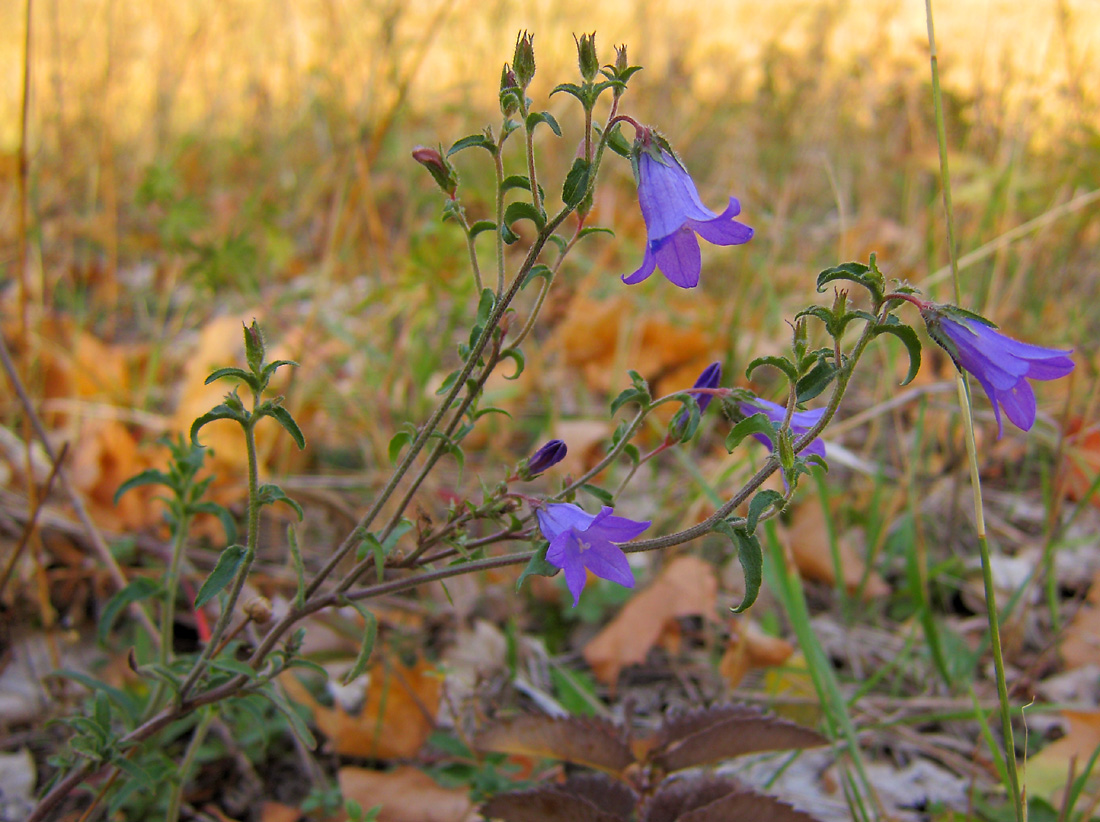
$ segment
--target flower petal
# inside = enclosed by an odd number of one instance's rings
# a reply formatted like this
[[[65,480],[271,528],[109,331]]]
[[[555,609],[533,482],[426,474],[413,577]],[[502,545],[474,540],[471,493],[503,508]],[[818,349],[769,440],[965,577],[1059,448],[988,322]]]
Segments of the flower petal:
[[[655,251],[656,263],[667,279],[675,285],[687,289],[696,287],[699,283],[701,268],[701,253],[697,239],[691,229],[683,228],[661,242]]]
[[[970,330],[978,337],[1017,358],[1028,360],[1040,360],[1067,357],[1073,350],[1053,349],[1022,342],[1006,335],[991,327],[975,321],[970,326]]]
[[[1007,391],[998,391],[998,398],[1009,420],[1023,431],[1029,431],[1034,423],[1036,415],[1036,402],[1034,394],[1026,379],[1021,378],[1013,388]]]
[[[1047,359],[1037,360],[1031,360],[1026,376],[1031,379],[1046,380],[1053,380],[1067,375],[1073,370],[1075,363],[1067,356],[1058,356]]]
[[[641,265],[636,271],[629,275],[623,275],[621,279],[625,284],[632,285],[643,281],[652,275],[656,267],[656,257],[652,248],[652,244],[647,242],[644,258]]]
[[[542,532],[545,538],[552,541],[560,534],[570,529],[585,530],[590,526],[595,517],[587,513],[577,506],[569,503],[552,503],[536,509],[536,515]]]
[[[660,241],[682,227],[687,220],[713,220],[717,215],[702,204],[693,181],[688,173],[674,157],[662,151],[660,160],[656,159],[646,150],[639,155],[639,202],[651,242]]]
[[[589,548],[583,551],[580,558],[584,565],[599,577],[631,589],[634,585],[634,577],[624,552],[610,542],[596,541],[591,543]]]
[[[638,536],[651,526],[651,521],[635,521],[624,517],[614,516],[610,507],[604,507],[596,517],[585,533],[595,540],[605,540],[609,542],[619,543],[628,542]]]
[[[750,227],[731,218],[740,212],[740,207],[736,198],[731,197],[728,208],[715,219],[705,221],[689,220],[686,224],[698,233],[705,240],[715,245],[726,246],[745,243],[753,237],[755,231]]]

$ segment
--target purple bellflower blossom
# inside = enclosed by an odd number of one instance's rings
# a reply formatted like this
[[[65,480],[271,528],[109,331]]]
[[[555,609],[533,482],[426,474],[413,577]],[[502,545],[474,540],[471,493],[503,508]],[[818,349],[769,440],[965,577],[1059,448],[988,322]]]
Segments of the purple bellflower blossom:
[[[1002,407],[1009,420],[1023,431],[1030,431],[1036,416],[1036,400],[1028,379],[1051,380],[1065,376],[1073,370],[1075,364],[1070,357],[1072,350],[1052,349],[1024,343],[1002,334],[984,318],[954,306],[920,302],[921,315],[933,340],[946,350],[958,368],[973,375],[985,391],[992,405],[998,424],[998,438],[1003,434]]]
[[[650,521],[639,522],[613,515],[611,507],[603,507],[599,514],[593,516],[572,503],[552,503],[536,510],[536,514],[542,534],[550,543],[546,555],[547,561],[563,570],[567,584],[576,606],[587,579],[586,571],[590,570],[598,577],[632,588],[634,584],[634,576],[624,553],[615,543],[630,542],[650,526]]]
[[[722,377],[722,367],[720,362],[715,362],[706,367],[695,382],[692,388],[702,388],[713,389],[718,388]],[[711,393],[693,394],[699,407],[700,416],[702,415],[714,397]],[[686,408],[678,412],[672,427],[678,430],[687,425],[690,415]]]
[[[540,474],[559,462],[567,455],[567,445],[561,439],[553,439],[541,446],[528,460],[524,473],[527,478],[531,478]]]
[[[631,285],[644,281],[658,268],[675,285],[686,289],[698,286],[702,263],[697,234],[712,244],[724,246],[746,243],[753,235],[753,229],[733,219],[741,212],[737,199],[731,197],[727,209],[719,215],[703,206],[692,178],[665,142],[650,131],[644,131],[635,142],[633,157],[638,186],[639,203],[647,230],[647,242],[643,262],[635,272],[622,278],[624,283]]]
[[[786,408],[782,406],[760,398],[738,404],[739,409],[746,417],[762,412],[769,420],[777,425],[782,423],[786,415]],[[825,408],[812,410],[793,412],[790,422],[790,428],[793,438],[797,440],[819,422]],[[805,455],[814,455],[825,458],[825,447],[821,439],[816,438],[800,451]],[[764,434],[755,433],[751,435],[771,450],[775,449],[772,440]]]

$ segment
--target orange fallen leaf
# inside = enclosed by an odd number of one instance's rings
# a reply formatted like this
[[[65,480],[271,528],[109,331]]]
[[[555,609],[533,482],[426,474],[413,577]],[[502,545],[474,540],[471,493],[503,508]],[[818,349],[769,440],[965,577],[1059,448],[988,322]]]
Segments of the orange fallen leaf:
[[[1085,770],[1090,758],[1100,745],[1100,711],[1061,711],[1068,724],[1066,735],[1048,745],[1026,761],[1025,782],[1029,795],[1042,797],[1057,804],[1064,795],[1067,782],[1071,773],[1079,777]],[[1085,786],[1086,793],[1080,797],[1078,807],[1086,807],[1100,788],[1100,775],[1094,770]]]
[[[818,500],[811,500],[794,508],[791,524],[787,531],[787,541],[799,571],[808,578],[831,584],[836,584],[835,568],[829,542],[829,527],[823,507]],[[849,593],[856,593],[865,575],[866,565],[846,534],[838,534],[837,539],[839,562],[845,587]],[[868,600],[888,595],[892,590],[877,572],[870,571],[863,588],[863,599]]]
[[[278,802],[270,801],[265,801],[261,807],[260,812],[260,822],[299,822],[302,815],[299,809]]]
[[[336,753],[378,759],[407,758],[415,755],[434,729],[440,701],[442,683],[433,666],[423,659],[418,659],[408,667],[397,656],[382,656],[369,665],[365,701],[359,713],[350,713],[338,707],[330,708],[319,703],[291,673],[281,680],[291,698],[310,709],[318,728]]]
[[[1082,418],[1074,418],[1067,424],[1064,493],[1071,500],[1082,500],[1089,492],[1100,471],[1100,427],[1095,424],[1087,426]],[[1090,501],[1094,505],[1100,505],[1100,495],[1094,493]]]
[[[650,649],[658,642],[666,625],[670,620],[687,616],[700,616],[713,619],[717,600],[717,580],[712,565],[697,557],[681,556],[674,559],[654,582],[633,597],[618,614],[583,650],[583,654],[597,679],[613,687],[621,670],[625,666],[643,662]]]
[[[1090,586],[1086,600],[1078,610],[1064,633],[1060,647],[1060,651],[1067,670],[1071,670],[1092,664],[1100,664],[1100,573],[1096,573]]]
[[[728,682],[731,688],[736,688],[750,669],[767,668],[784,664],[794,652],[794,646],[785,640],[765,633],[752,621],[745,618],[734,617],[731,621],[731,639],[719,664],[719,671]]]
[[[70,468],[73,485],[81,492],[95,521],[106,528],[118,530],[140,529],[157,523],[161,518],[163,507],[155,498],[163,490],[153,486],[143,486],[135,488],[123,495],[116,506],[114,496],[122,482],[152,466],[152,460],[141,451],[134,436],[124,424],[111,420],[88,420],[83,423],[73,446]]]
[[[385,772],[350,766],[339,769],[337,776],[343,798],[356,800],[366,810],[381,805],[377,822],[474,822],[479,818],[465,790],[444,788],[416,768],[405,766]]]

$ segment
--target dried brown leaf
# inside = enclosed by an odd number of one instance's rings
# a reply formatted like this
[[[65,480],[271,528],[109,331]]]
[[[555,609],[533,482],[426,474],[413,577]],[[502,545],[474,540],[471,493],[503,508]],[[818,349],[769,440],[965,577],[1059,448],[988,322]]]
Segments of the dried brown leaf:
[[[825,511],[819,501],[810,501],[795,507],[792,516],[791,525],[788,531],[788,544],[800,572],[808,578],[832,584],[836,584],[836,567],[833,560],[829,539],[830,530]],[[892,590],[875,570],[866,575],[866,564],[847,535],[841,533],[837,538],[839,561],[845,587],[851,593],[855,593],[863,584],[863,598],[869,600],[888,595]]]
[[[602,810],[586,798],[570,795],[555,787],[543,787],[535,789],[501,794],[486,802],[479,811],[487,819],[498,819],[507,822],[624,822],[629,818]]]
[[[512,754],[537,756],[575,763],[613,774],[619,774],[635,761],[619,727],[607,721],[582,717],[554,718],[543,716],[520,716],[499,722],[477,734],[473,744],[480,750]]]
[[[404,766],[385,772],[355,767],[342,767],[336,776],[344,799],[355,799],[365,810],[381,804],[378,822],[474,822],[478,817],[465,790],[443,788],[425,774],[413,767]]]
[[[723,715],[723,709],[718,709],[716,722],[679,736],[669,736],[665,745],[656,747],[649,757],[653,764],[669,772],[757,752],[815,747],[826,744],[828,740],[816,732],[793,723],[773,716],[760,715],[752,716],[736,712]],[[698,717],[684,723],[683,728],[698,726],[702,719]]]
[[[740,789],[741,785],[737,780],[730,778],[708,777],[665,780],[647,803],[641,815],[641,822],[674,822],[687,812],[704,806]]]
[[[726,796],[708,805],[688,812],[679,817],[678,822],[819,822],[816,818],[789,805],[769,796],[748,792],[743,792]]]

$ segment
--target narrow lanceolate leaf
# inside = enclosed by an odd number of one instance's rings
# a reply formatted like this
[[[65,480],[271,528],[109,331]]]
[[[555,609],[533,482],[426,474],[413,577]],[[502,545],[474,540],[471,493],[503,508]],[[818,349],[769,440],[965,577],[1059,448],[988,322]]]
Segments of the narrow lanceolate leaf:
[[[300,522],[304,517],[304,512],[300,505],[294,500],[286,495],[280,486],[271,483],[261,485],[257,492],[257,502],[261,505],[269,505],[278,502],[282,502],[286,504],[294,510],[298,516]]]
[[[751,379],[754,371],[759,367],[765,365],[769,365],[776,368],[781,371],[787,376],[791,383],[797,382],[798,378],[798,370],[794,363],[785,357],[775,356],[764,356],[753,359],[746,368],[746,378]]]
[[[204,384],[208,385],[217,380],[225,378],[234,378],[239,379],[254,387],[257,385],[254,375],[249,372],[237,367],[226,367],[215,370],[207,377]]]
[[[762,581],[763,560],[761,547],[758,538],[749,532],[742,526],[736,526],[727,521],[721,520],[715,525],[715,530],[730,538],[738,550],[738,558],[743,570],[745,587],[745,591],[742,602],[735,608],[731,609],[733,613],[741,613],[753,604],[758,596]]]
[[[269,379],[280,367],[289,366],[293,366],[297,367],[299,364],[295,361],[282,359],[271,362],[262,369],[262,375],[265,380]]]
[[[295,601],[295,607],[300,609],[304,606],[306,585],[304,563],[293,525],[288,525],[287,530],[288,543],[291,553],[297,581]]]
[[[858,262],[850,262],[821,271],[817,279],[817,292],[823,292],[827,284],[839,280],[850,281],[862,286],[871,292],[876,305],[880,302],[884,294],[884,277],[877,269]]]
[[[567,176],[563,186],[563,202],[569,206],[575,206],[584,198],[589,186],[591,166],[584,158],[576,158]]]
[[[685,723],[690,732],[665,737],[650,755],[650,761],[667,773],[721,761],[742,755],[772,751],[809,748],[827,744],[828,740],[817,732],[783,719],[758,713],[745,713],[738,709],[728,712],[713,708],[709,722]]]
[[[246,554],[246,548],[238,543],[227,547],[222,553],[214,569],[204,582],[195,598],[194,604],[196,608],[200,608],[225,588],[234,578]]]
[[[495,724],[483,730],[475,737],[474,746],[480,750],[521,755],[530,755],[570,762],[617,775],[635,761],[630,748],[618,727],[607,721],[580,717],[554,718],[543,716],[521,716]]]
[[[160,583],[149,577],[137,577],[110,598],[106,604],[100,617],[97,632],[97,641],[101,643],[105,642],[115,622],[122,611],[131,604],[143,600],[160,593],[162,589]]]
[[[292,437],[300,449],[305,449],[305,438],[298,425],[288,410],[280,405],[278,405],[271,409],[271,416],[279,422],[282,426]]]
[[[766,489],[756,494],[751,501],[746,519],[745,529],[750,534],[755,532],[760,516],[773,507],[781,510],[785,502],[784,496],[776,490]]]
[[[839,371],[832,362],[823,358],[818,361],[816,365],[801,377],[796,384],[796,398],[798,403],[804,403],[819,396],[832,382]]]
[[[198,435],[201,429],[210,422],[221,419],[230,419],[242,423],[246,421],[246,416],[244,412],[233,408],[225,404],[220,404],[205,414],[197,418],[192,424],[189,435],[193,444],[202,447],[198,440]]]
[[[342,682],[345,686],[363,674],[367,666],[377,639],[378,624],[375,615],[361,604],[353,600],[344,599],[343,603],[352,605],[364,619],[364,632],[359,653],[353,666],[343,677]]]
[[[532,131],[540,123],[545,123],[554,133],[558,138],[562,136],[561,128],[555,118],[548,112],[531,112],[526,119],[525,124],[527,131]]]
[[[473,134],[459,140],[454,143],[447,152],[448,157],[467,148],[474,147],[478,147],[483,148],[494,155],[498,152],[495,143],[484,134]]]
[[[148,469],[131,477],[122,483],[116,491],[113,498],[113,502],[117,504],[122,495],[133,488],[145,485],[156,484],[170,486],[170,479],[167,474],[157,469]]]
[[[311,750],[316,748],[317,743],[308,726],[292,705],[288,701],[275,683],[268,682],[256,691],[266,697],[284,716],[288,720],[291,730],[305,746]]]
[[[896,320],[891,314],[887,321],[876,326],[873,333],[876,337],[882,334],[892,334],[902,341],[906,348],[909,356],[910,364],[907,375],[902,385],[910,383],[915,377],[919,371],[921,362],[921,344],[916,332],[910,327]]]

